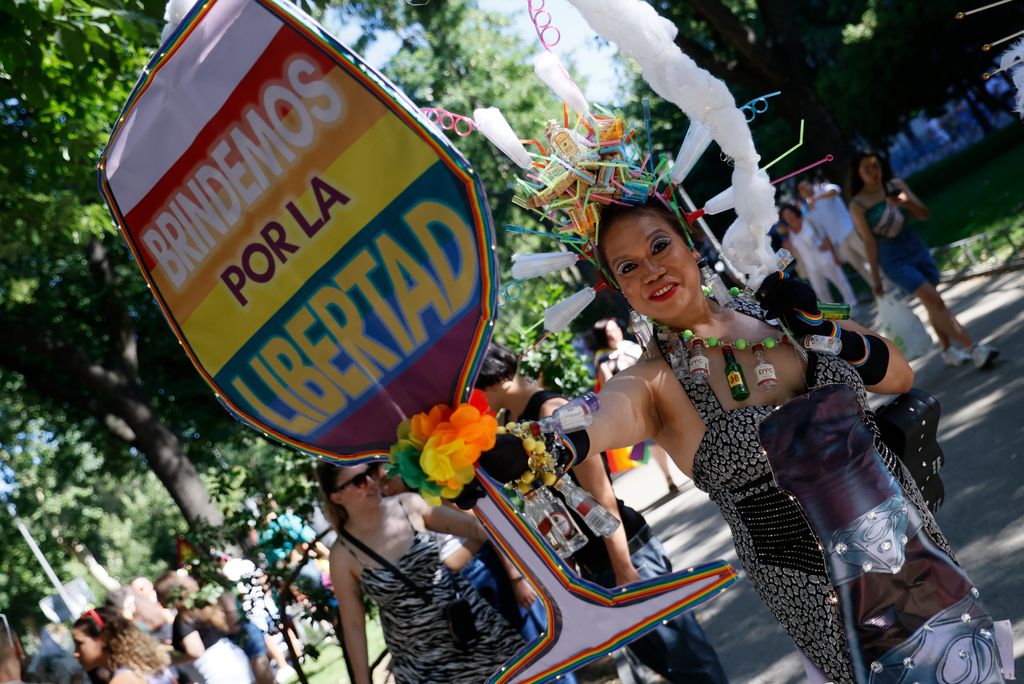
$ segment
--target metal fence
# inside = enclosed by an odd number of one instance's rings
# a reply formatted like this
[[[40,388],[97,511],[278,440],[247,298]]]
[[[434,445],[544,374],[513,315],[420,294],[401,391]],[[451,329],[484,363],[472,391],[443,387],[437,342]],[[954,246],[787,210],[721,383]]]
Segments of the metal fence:
[[[973,236],[942,246],[931,249],[931,253],[941,272],[941,281],[950,283],[976,276],[1020,268],[1024,268],[1024,219],[1013,226]]]

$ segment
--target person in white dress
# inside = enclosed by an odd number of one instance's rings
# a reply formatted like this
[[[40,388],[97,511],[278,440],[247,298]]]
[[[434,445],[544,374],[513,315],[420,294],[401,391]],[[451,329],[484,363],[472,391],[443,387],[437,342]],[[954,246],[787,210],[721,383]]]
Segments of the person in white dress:
[[[838,290],[844,303],[854,306],[856,302],[856,297],[849,282],[841,268],[841,263],[832,242],[827,236],[822,234],[810,223],[804,220],[800,208],[789,203],[781,208],[780,217],[786,228],[786,246],[796,253],[797,258],[803,265],[816,296],[820,302],[830,302],[834,300],[829,290],[828,283],[833,284]]]
[[[841,188],[835,184],[826,182],[815,185],[805,179],[798,183],[797,190],[804,203],[804,221],[811,224],[830,239],[840,260],[852,266],[870,287],[873,281],[863,241],[857,232],[851,215],[842,196]]]

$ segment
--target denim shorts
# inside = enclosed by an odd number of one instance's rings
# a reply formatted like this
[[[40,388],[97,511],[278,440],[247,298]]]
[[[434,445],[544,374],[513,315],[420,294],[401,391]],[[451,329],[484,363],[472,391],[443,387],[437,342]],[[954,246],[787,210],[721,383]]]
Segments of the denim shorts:
[[[903,231],[892,239],[878,239],[878,252],[879,264],[883,273],[899,287],[912,295],[923,283],[938,284],[940,277],[939,272],[926,244],[912,229],[905,227]]]

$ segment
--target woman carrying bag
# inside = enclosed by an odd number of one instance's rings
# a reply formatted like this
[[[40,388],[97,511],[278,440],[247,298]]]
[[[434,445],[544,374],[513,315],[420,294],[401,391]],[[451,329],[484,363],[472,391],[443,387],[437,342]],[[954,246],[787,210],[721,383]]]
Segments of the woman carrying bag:
[[[484,681],[524,644],[522,637],[460,575],[449,570],[440,560],[437,540],[427,530],[482,540],[487,536],[476,518],[444,506],[431,507],[416,493],[383,498],[368,464],[342,468],[323,461],[317,469],[326,514],[340,535],[330,554],[330,571],[356,684],[370,684],[363,592],[378,605],[386,643],[392,656],[391,669],[398,684],[477,684]]]
[[[944,362],[951,367],[971,361],[980,370],[991,366],[999,352],[989,345],[974,342],[943,300],[936,287],[939,281],[939,272],[925,244],[915,231],[905,224],[912,219],[928,219],[930,211],[901,178],[893,178],[887,159],[874,151],[863,151],[855,158],[852,173],[850,210],[858,233],[863,239],[873,279],[872,287],[876,297],[884,294],[881,273],[921,302],[927,311],[930,323],[938,338]]]

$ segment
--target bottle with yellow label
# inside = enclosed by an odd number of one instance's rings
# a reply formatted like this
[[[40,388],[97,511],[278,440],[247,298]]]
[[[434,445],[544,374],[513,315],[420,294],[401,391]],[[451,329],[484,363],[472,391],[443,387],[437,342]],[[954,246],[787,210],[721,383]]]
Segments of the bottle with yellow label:
[[[733,399],[737,401],[744,401],[750,397],[750,392],[741,366],[736,359],[734,355],[734,346],[726,344],[722,346],[722,351],[725,361],[725,370],[727,382]]]

